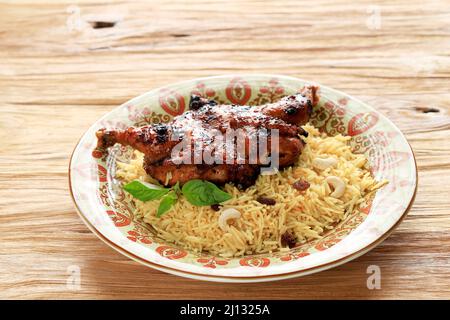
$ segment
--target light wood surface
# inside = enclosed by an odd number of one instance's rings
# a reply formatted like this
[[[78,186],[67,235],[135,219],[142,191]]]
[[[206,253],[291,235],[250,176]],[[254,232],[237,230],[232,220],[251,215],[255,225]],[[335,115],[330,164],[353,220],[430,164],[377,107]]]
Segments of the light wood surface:
[[[236,299],[241,298],[288,299],[313,298],[450,298],[450,3],[446,1],[361,1],[350,5],[351,1],[232,1],[228,0],[127,2],[108,3],[104,0],[74,1],[0,1],[0,298],[179,298]],[[177,81],[203,76],[234,73],[238,72],[286,74],[316,81],[348,93],[372,105],[390,118],[405,133],[415,152],[419,171],[419,188],[415,203],[407,218],[385,242],[368,254],[337,268],[302,278],[262,284],[222,284],[202,282],[169,275],[137,264],[111,249],[92,234],[77,216],[68,191],[67,169],[71,152],[83,132],[101,116],[123,102],[150,89]],[[381,267],[381,290],[369,290],[366,285],[367,269],[371,264]],[[66,286],[71,270],[79,266],[81,273],[80,289]]]

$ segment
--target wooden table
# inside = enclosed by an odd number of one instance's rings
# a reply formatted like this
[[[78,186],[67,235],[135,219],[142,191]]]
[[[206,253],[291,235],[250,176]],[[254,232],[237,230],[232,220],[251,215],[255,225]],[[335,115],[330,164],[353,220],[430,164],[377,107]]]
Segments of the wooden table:
[[[448,1],[358,1],[358,5],[349,5],[347,1],[317,1],[301,3],[294,1],[183,1],[179,0],[107,4],[104,0],[57,3],[49,0],[12,2],[1,0],[0,7],[0,187],[0,298],[262,298],[266,299],[333,298],[450,298],[450,6]],[[67,173],[70,154],[80,136],[98,118],[116,106],[141,93],[172,82],[204,76],[239,72],[285,74],[313,80],[349,93],[372,105],[393,120],[406,135],[416,154],[419,172],[419,188],[415,203],[407,218],[387,240],[373,251],[343,266],[311,276],[271,283],[237,285],[210,283],[181,278],[148,268],[131,261],[108,247],[89,231],[79,218],[69,195]],[[366,284],[370,264],[381,267],[381,290],[369,290]],[[66,286],[71,270],[78,267],[82,273],[79,291]]]

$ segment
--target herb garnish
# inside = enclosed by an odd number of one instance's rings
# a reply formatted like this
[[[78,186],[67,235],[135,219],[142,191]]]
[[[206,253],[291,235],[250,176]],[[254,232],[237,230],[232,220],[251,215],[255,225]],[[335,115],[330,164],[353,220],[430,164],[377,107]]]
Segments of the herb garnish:
[[[157,218],[168,212],[178,199],[178,195],[182,194],[186,197],[187,201],[196,206],[208,206],[221,203],[232,198],[231,195],[223,191],[213,183],[206,181],[196,179],[186,182],[180,190],[179,183],[170,188],[165,188],[160,186],[137,180],[132,181],[124,186],[124,190],[131,194],[135,198],[144,202],[148,201],[161,199],[157,213]]]
[[[178,198],[178,197],[175,191],[172,190],[164,196],[162,198],[159,205],[157,213],[157,217],[160,217],[165,213],[170,210],[170,209],[176,202]]]
[[[201,180],[191,180],[183,185],[182,190],[183,194],[190,203],[196,206],[208,206],[220,203],[228,200],[232,198],[231,195],[223,191],[214,184],[210,182]]]
[[[159,199],[168,193],[170,189],[149,183],[137,180],[134,180],[124,186],[124,190],[131,194],[134,197],[140,200],[145,202],[147,201]]]

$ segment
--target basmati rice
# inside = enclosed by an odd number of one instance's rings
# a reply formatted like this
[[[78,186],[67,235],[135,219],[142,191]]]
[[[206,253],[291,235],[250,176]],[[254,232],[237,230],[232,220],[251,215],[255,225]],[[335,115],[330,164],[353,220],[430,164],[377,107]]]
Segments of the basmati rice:
[[[353,153],[349,145],[350,137],[339,135],[332,137],[327,136],[309,124],[303,127],[309,134],[306,139],[306,145],[296,165],[272,175],[260,175],[254,185],[242,192],[229,183],[224,186],[224,190],[232,195],[232,199],[224,203],[221,209],[234,208],[241,212],[241,217],[234,221],[226,233],[218,226],[218,218],[220,214],[209,207],[192,206],[182,195],[169,212],[158,218],[156,214],[160,200],[142,202],[127,195],[136,207],[136,215],[152,226],[160,238],[197,253],[207,252],[224,257],[231,257],[271,252],[286,249],[281,240],[283,233],[288,232],[295,234],[298,243],[304,243],[311,240],[320,238],[344,219],[363,206],[372,194],[388,182],[376,182],[368,170],[367,161],[364,155]],[[125,183],[137,179],[150,182],[155,182],[145,172],[142,166],[143,154],[136,151],[130,163],[118,163],[116,176]],[[325,179],[330,175],[340,177],[346,184],[345,193],[338,199],[329,196],[333,191]],[[333,157],[337,160],[337,164],[321,171],[313,167],[313,159]],[[291,185],[301,179],[309,182],[310,186],[306,191],[299,192]],[[256,201],[257,196],[264,196],[276,200],[276,204],[271,206],[265,205]]]

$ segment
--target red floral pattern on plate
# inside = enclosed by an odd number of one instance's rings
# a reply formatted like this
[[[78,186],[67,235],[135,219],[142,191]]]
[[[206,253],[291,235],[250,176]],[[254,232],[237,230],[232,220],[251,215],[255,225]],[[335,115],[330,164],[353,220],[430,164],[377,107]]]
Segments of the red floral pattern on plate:
[[[152,242],[149,237],[149,235],[135,230],[132,230],[127,232],[128,234],[127,238],[131,240],[132,241],[136,242],[138,241],[145,244],[151,244]]]
[[[197,259],[197,262],[202,263],[204,267],[211,268],[215,268],[218,266],[223,266],[229,263],[227,262],[229,261],[215,257],[204,257],[206,258],[201,258]]]
[[[344,121],[344,118],[346,114],[346,111],[344,107],[338,104],[335,104],[330,101],[326,101],[323,105],[323,107],[319,106],[314,109],[310,122],[310,123],[321,131],[326,133],[332,136],[339,134],[345,134],[346,128]]]
[[[243,79],[238,77],[231,80],[226,88],[225,93],[226,91],[226,96],[231,103],[239,105],[244,105],[250,100],[252,91],[251,87],[248,82]]]
[[[342,240],[341,238],[330,238],[332,239],[328,239],[321,241],[315,245],[315,248],[320,251],[322,251],[330,248]]]
[[[186,256],[187,254],[188,253],[184,250],[177,248],[169,246],[158,246],[160,247],[156,248],[156,252],[161,255],[161,256],[172,260],[179,259],[180,259]]]
[[[267,84],[260,87],[256,98],[249,104],[254,105],[260,105],[274,102],[279,100],[286,95],[285,93],[285,89],[279,82],[278,78],[271,78]]]
[[[371,168],[372,172],[376,173],[380,170],[392,169],[400,165],[409,159],[410,155],[409,153],[403,152],[392,151],[386,152],[379,152],[378,150],[378,154],[374,157],[373,164]]]
[[[134,123],[134,126],[143,126],[148,124],[152,124],[165,123],[169,122],[173,118],[168,114],[163,114],[152,111],[150,107],[138,108],[133,105],[127,106],[128,112],[128,119]]]
[[[98,172],[99,182],[106,182],[107,180],[107,172],[106,168],[99,164],[98,165]]]
[[[162,89],[160,92],[159,101],[161,108],[169,114],[173,116],[176,116],[182,114],[185,110],[185,101],[184,97],[180,94],[173,90],[166,89]]]
[[[369,130],[370,129],[375,126],[378,121],[379,118],[377,114],[373,113],[360,113],[356,115],[351,119],[350,120],[348,124],[348,134],[349,136],[353,136],[361,134]]]
[[[242,258],[239,262],[241,266],[256,267],[265,267],[269,266],[270,262],[270,259],[263,257],[245,257],[247,258]]]
[[[131,219],[123,214],[110,210],[108,210],[107,213],[110,217],[114,223],[116,227],[122,227],[130,225],[131,221]]]
[[[300,258],[305,257],[311,254],[307,252],[296,252],[298,253],[293,252],[291,253],[290,253],[281,257],[280,258],[281,261],[291,261],[296,260]]]
[[[209,88],[202,82],[198,82],[193,90],[191,91],[191,95],[195,95],[200,96],[207,99],[212,100],[218,103],[218,104],[222,104],[226,102],[217,94],[216,90]]]

